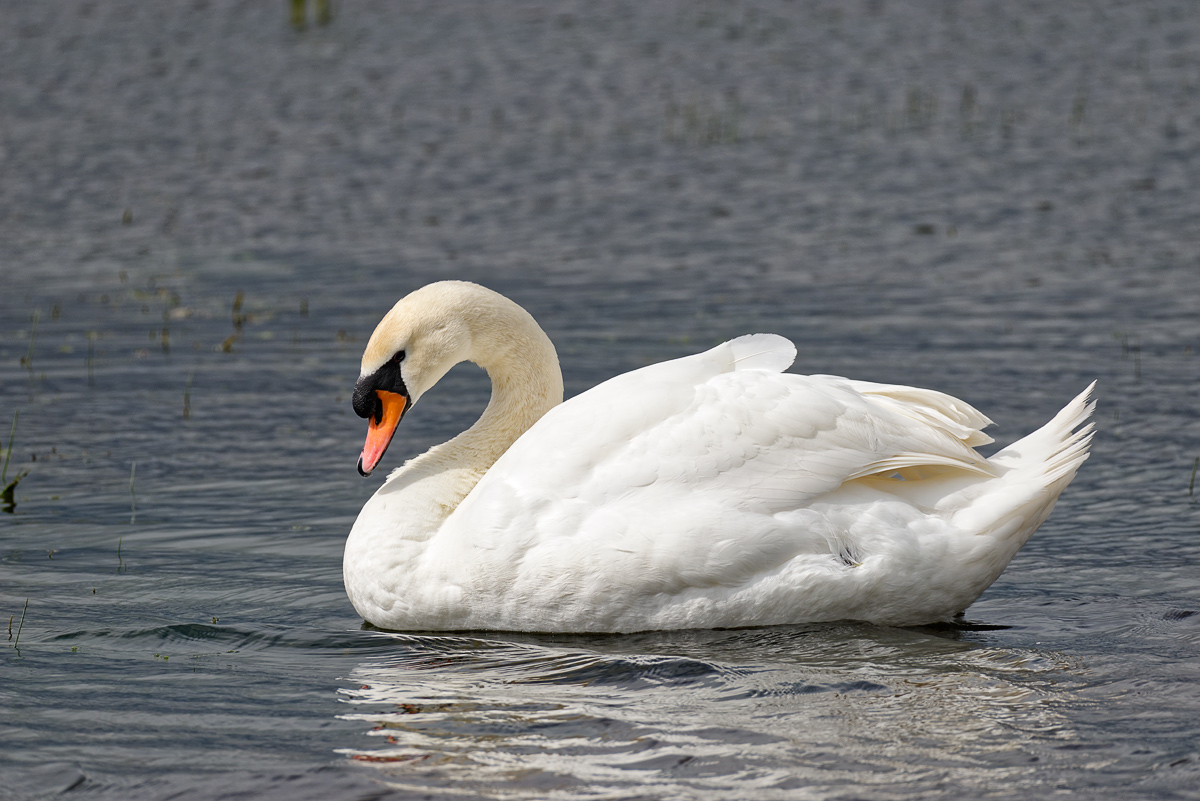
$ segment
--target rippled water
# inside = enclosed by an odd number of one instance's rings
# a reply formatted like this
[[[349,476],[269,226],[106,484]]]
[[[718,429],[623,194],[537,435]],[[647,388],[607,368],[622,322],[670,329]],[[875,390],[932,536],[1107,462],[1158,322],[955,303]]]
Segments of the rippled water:
[[[0,798],[411,798],[1200,798],[1200,520],[1193,482],[1200,441],[1195,391],[1200,375],[1200,12],[1182,0],[1150,4],[668,4],[336,4],[331,24],[292,28],[283,4],[20,4],[3,8],[0,61],[0,446],[17,414],[7,480],[26,470],[0,520],[0,625],[13,618],[0,670]],[[480,280],[525,304],[559,345],[569,395],[617,373],[751,331],[776,330],[800,344],[797,369],[933,387],[962,396],[997,420],[1001,445],[1041,424],[1093,378],[1100,382],[1094,453],[1045,526],[957,628],[906,630],[851,624],[613,636],[399,635],[363,629],[340,587],[341,542],[377,482],[353,470],[364,432],[349,400],[365,336],[396,297],[439,276]],[[459,367],[410,414],[387,458],[392,465],[461,430],[487,401],[483,375]]]

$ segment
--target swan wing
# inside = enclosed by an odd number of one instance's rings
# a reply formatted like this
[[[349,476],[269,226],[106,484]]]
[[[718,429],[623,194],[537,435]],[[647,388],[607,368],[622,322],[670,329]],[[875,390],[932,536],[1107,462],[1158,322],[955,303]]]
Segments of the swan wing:
[[[551,410],[510,447],[448,519],[440,540],[446,558],[467,552],[480,557],[472,562],[500,584],[522,581],[605,581],[616,585],[637,583],[644,592],[677,592],[688,587],[736,586],[805,552],[834,557],[846,547],[810,509],[847,483],[864,477],[930,467],[989,474],[992,468],[970,446],[986,418],[957,400],[935,393],[858,383],[837,377],[784,374],[796,354],[791,342],[774,335],[753,335],[728,342],[704,353],[646,367],[611,379]]]

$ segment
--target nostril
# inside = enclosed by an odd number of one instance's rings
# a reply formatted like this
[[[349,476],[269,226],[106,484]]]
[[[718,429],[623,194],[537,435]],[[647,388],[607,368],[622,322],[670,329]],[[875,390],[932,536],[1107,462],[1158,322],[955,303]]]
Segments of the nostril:
[[[352,399],[352,404],[355,412],[359,417],[366,418],[375,417],[377,422],[381,417],[382,412],[380,400],[370,385],[366,382],[360,382],[355,388]]]

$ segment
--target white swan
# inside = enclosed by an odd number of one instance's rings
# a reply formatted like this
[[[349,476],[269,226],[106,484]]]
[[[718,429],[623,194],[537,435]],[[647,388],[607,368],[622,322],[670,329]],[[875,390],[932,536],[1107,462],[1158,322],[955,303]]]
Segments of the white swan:
[[[1088,454],[1091,386],[1041,429],[985,460],[973,447],[992,441],[979,430],[991,421],[960,400],[929,390],[783,372],[797,355],[792,343],[772,333],[743,336],[699,354],[634,370],[562,403],[562,382],[554,346],[526,310],[493,291],[465,282],[439,282],[417,290],[396,304],[369,338],[354,395],[355,412],[371,419],[358,470],[368,475],[381,458],[402,415],[455,364],[468,359],[485,369],[494,383],[490,403],[473,427],[396,469],[362,509],[347,540],[343,578],[353,606],[370,623],[390,630],[499,630],[599,632],[747,626],[852,619],[907,626],[947,620],[970,605],[997,577],[1047,515]]]

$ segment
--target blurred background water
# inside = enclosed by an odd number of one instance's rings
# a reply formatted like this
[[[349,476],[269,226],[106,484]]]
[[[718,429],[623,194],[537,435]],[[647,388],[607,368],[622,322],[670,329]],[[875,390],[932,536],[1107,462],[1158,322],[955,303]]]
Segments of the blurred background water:
[[[463,798],[598,799],[1200,798],[1200,517],[1196,502],[1200,301],[1200,9],[1194,2],[952,2],[334,3],[330,18],[280,2],[73,2],[0,4],[0,440],[12,444],[3,484],[23,474],[0,515],[0,625],[12,619],[0,673],[0,798]],[[1044,527],[956,629],[893,629],[856,624],[600,637],[394,635],[362,629],[341,588],[341,542],[379,478],[359,479],[354,467],[365,429],[349,405],[364,339],[396,298],[432,279],[477,279],[526,305],[559,346],[569,396],[614,374],[753,331],[778,331],[799,343],[797,370],[930,387],[961,396],[997,420],[1001,445],[1035,428],[1094,378],[1100,381],[1094,454]],[[406,419],[385,468],[463,429],[487,402],[484,376],[460,367]]]

